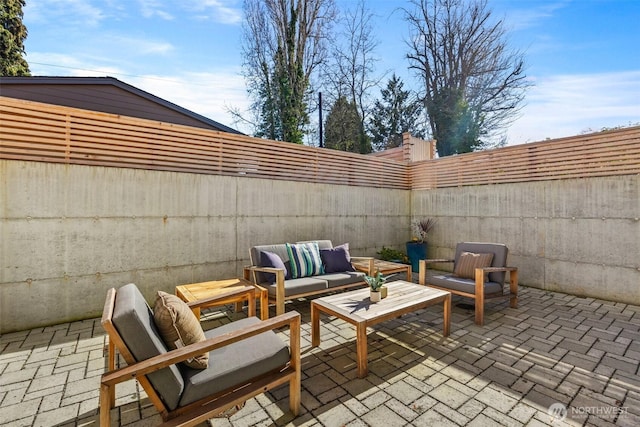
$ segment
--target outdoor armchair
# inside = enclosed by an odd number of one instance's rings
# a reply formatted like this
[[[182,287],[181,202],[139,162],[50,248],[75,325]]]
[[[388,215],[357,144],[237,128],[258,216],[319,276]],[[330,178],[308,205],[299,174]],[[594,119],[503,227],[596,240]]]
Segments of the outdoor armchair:
[[[115,385],[134,378],[138,380],[167,425],[193,426],[242,404],[246,400],[283,384],[289,383],[289,408],[294,415],[298,414],[300,403],[300,314],[294,311],[263,321],[251,316],[204,332],[205,340],[173,350],[168,350],[154,321],[154,314],[135,284],[130,284],[108,291],[101,323],[109,336],[108,371],[102,375],[100,389],[100,426],[110,426],[110,409],[115,405]],[[209,361],[206,369],[193,369],[181,363],[208,352]],[[116,348],[128,365],[123,368],[115,370],[115,352]],[[287,326],[289,330],[288,345],[273,331]],[[192,309],[200,304],[211,306],[212,298],[187,304]],[[254,292],[242,289],[235,292]]]
[[[419,269],[419,283],[447,291],[460,296],[473,299],[475,303],[475,323],[482,326],[484,322],[484,309],[485,301],[495,299],[509,299],[511,308],[517,308],[518,300],[518,271],[516,267],[507,267],[508,248],[503,244],[495,243],[464,242],[456,244],[455,259],[436,259],[420,260]],[[428,270],[428,265],[436,263],[453,263],[453,272],[451,273],[436,270]],[[507,271],[509,275],[509,286],[505,288],[505,278]]]

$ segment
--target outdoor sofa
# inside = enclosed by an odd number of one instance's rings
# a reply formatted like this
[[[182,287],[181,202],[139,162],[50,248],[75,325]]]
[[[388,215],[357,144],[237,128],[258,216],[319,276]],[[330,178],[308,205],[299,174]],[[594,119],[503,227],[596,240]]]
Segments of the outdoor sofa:
[[[266,288],[269,296],[269,301],[276,303],[276,315],[284,314],[284,301],[349,288],[368,286],[364,279],[365,274],[373,274],[373,257],[351,257],[348,243],[334,247],[330,239],[304,242],[271,244],[254,246],[250,248],[250,256],[251,266],[244,267],[244,278],[259,286]],[[367,272],[357,271],[350,262],[368,260],[369,267]]]

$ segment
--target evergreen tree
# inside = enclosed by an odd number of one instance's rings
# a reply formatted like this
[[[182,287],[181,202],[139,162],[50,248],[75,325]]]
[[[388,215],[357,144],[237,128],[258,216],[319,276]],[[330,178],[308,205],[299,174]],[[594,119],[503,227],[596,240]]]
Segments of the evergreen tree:
[[[364,147],[362,144],[361,125],[361,119],[356,104],[348,101],[345,96],[340,96],[335,102],[328,115],[325,124],[325,147],[339,150],[365,154],[371,151],[371,147],[368,137],[365,141]]]
[[[22,57],[25,52],[23,43],[27,36],[27,29],[22,22],[23,16],[23,8],[25,4],[25,0],[2,0],[0,8],[0,76],[30,76],[30,71],[27,61]]]
[[[403,82],[394,74],[389,80],[386,88],[381,90],[382,99],[375,102],[369,123],[369,130],[376,150],[382,150],[397,147],[402,144],[402,133],[409,132],[416,137],[424,137],[424,127],[419,119],[424,109],[418,99],[411,100],[411,92],[403,89]]]

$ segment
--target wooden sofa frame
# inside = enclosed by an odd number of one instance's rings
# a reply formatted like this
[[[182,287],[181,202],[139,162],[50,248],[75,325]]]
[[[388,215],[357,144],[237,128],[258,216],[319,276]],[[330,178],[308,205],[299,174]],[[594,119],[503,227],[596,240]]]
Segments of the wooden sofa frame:
[[[111,320],[115,305],[116,290],[112,288],[108,292],[102,316],[102,325],[108,334],[108,372],[102,375],[100,386],[100,426],[105,427],[110,426],[110,411],[115,405],[115,385],[134,378],[142,385],[150,400],[160,413],[164,421],[163,426],[194,426],[244,402],[248,399],[289,382],[289,405],[291,412],[296,416],[299,412],[301,396],[300,392],[301,380],[300,357],[300,313],[293,311],[229,333],[159,355],[140,362],[136,362]],[[146,375],[186,360],[196,355],[216,349],[265,332],[288,326],[290,333],[290,359],[284,368],[276,372],[272,372],[214,394],[188,405],[169,410],[151,384]],[[245,293],[248,300],[253,300],[253,289],[240,289],[219,296],[189,303],[190,309],[213,305],[216,299],[227,298]],[[129,366],[115,370],[116,348]]]
[[[279,315],[285,313],[285,301],[314,295],[343,290],[356,287],[362,287],[368,284],[365,280],[348,284],[315,291],[292,294],[288,296],[285,295],[285,271],[281,269],[270,267],[246,266],[243,270],[243,275],[244,279],[249,281],[260,289],[267,290],[258,284],[256,274],[258,272],[275,274],[276,278],[275,282],[277,287],[275,296],[269,295],[268,299],[270,303],[274,303],[276,307],[276,314]],[[373,275],[374,267],[374,257],[353,257],[352,255],[351,260],[358,261],[365,261],[369,263],[368,271],[364,273],[368,275]]]

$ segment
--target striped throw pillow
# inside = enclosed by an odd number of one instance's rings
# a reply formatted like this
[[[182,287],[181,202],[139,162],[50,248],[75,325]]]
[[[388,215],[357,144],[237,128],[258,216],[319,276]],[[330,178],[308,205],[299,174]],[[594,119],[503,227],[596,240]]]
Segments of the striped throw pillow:
[[[285,244],[290,262],[290,275],[292,279],[317,275],[324,273],[324,270],[317,242],[307,242],[309,243]]]
[[[462,252],[456,263],[454,270],[454,275],[461,278],[475,279],[475,269],[477,268],[490,267],[493,259],[494,253],[480,253]],[[485,275],[485,282],[487,279]]]

